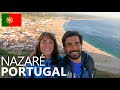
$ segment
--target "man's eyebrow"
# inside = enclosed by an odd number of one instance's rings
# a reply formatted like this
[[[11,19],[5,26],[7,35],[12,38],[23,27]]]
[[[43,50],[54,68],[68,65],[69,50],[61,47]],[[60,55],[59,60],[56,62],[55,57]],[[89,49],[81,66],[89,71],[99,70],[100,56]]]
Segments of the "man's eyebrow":
[[[74,42],[77,43],[81,43],[79,42]],[[73,44],[71,43],[66,43],[69,44]]]
[[[79,42],[74,42],[77,43],[81,43]]]

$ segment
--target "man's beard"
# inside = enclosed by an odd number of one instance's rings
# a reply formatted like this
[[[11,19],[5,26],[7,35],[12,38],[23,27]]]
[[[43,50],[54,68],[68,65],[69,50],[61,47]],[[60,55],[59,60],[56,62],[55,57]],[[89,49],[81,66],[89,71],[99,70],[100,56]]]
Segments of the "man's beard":
[[[82,52],[79,50],[74,50],[72,51],[68,53],[67,52],[68,57],[74,60],[76,60],[80,58]],[[77,53],[77,55],[72,55],[72,53]]]

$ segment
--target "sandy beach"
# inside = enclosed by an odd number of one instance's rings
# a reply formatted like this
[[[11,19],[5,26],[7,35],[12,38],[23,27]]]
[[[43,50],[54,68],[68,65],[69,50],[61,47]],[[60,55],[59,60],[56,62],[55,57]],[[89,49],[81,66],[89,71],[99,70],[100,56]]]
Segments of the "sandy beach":
[[[83,42],[83,46],[82,46],[84,51],[88,52],[93,58],[94,59],[95,67],[96,68],[102,71],[105,71],[113,73],[120,74],[120,59],[118,59],[115,57],[97,48],[96,48],[85,41]],[[60,44],[62,48],[62,44],[61,40],[63,35],[65,31],[64,32],[63,24],[66,22],[68,22],[68,20],[60,19],[53,19],[55,20],[51,20],[48,24],[47,22],[46,29],[46,31],[55,31],[53,32],[57,35],[56,36],[59,46]]]

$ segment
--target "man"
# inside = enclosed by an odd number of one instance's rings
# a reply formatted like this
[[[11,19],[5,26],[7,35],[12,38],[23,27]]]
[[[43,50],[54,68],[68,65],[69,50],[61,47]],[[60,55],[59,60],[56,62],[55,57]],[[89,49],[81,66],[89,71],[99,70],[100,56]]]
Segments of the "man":
[[[64,49],[64,50],[66,53],[66,55],[63,60],[60,64],[63,68],[64,66],[64,71],[67,75],[68,76],[64,78],[93,78],[94,76],[94,72],[95,70],[94,65],[94,61],[92,57],[86,53],[87,52],[82,51],[82,36],[76,31],[67,31],[63,36],[62,41]]]

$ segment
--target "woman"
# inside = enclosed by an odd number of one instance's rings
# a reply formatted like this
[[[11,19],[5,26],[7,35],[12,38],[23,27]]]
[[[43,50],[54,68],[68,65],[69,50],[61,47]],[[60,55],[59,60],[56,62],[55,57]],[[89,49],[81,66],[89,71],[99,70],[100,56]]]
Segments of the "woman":
[[[35,56],[40,57],[42,55],[44,55],[45,59],[44,60],[44,65],[46,66],[39,66],[35,64],[33,67],[38,67],[36,68],[42,67],[43,70],[45,67],[50,67],[50,68],[52,72],[53,68],[58,64],[58,62],[63,58],[59,56],[58,47],[58,45],[55,37],[53,33],[47,32],[43,32],[38,39],[38,43],[35,50],[31,55],[31,57]],[[32,75],[28,76],[28,70],[26,70],[26,78],[56,78],[56,76],[46,76],[43,74],[39,76],[37,76],[33,73],[34,71],[35,70],[31,70],[31,74]],[[26,66],[27,67],[31,67],[28,63]],[[38,71],[39,73],[39,70]]]

